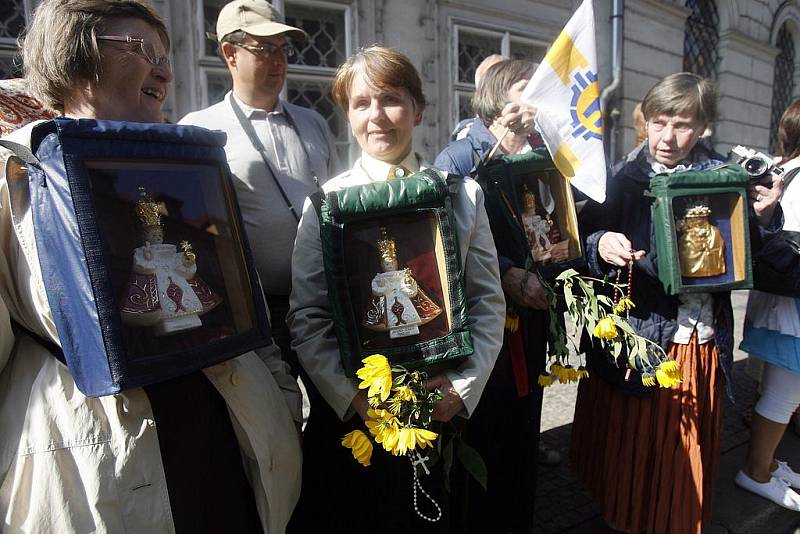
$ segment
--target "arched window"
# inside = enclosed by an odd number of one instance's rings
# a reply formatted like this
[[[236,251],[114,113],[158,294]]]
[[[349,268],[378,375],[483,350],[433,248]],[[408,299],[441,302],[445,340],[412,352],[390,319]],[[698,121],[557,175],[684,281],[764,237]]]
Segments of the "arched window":
[[[685,6],[691,9],[691,13],[686,22],[685,29],[683,67],[684,71],[692,72],[706,78],[716,79],[719,60],[718,48],[719,36],[719,16],[714,0],[686,0]]]
[[[775,72],[774,77],[769,146],[773,152],[777,147],[777,131],[780,119],[784,111],[791,103],[794,90],[794,76],[795,50],[792,35],[785,22],[778,32],[776,46],[779,50],[775,63]]]

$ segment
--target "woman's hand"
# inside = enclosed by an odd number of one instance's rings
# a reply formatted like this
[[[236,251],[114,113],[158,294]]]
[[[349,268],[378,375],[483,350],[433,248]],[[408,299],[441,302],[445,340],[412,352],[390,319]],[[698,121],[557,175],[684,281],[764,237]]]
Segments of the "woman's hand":
[[[548,308],[548,304],[544,289],[541,285],[536,274],[516,267],[510,267],[503,276],[501,281],[504,292],[511,297],[514,302],[520,306],[533,309],[544,310]]]
[[[638,260],[644,257],[645,253],[643,250],[633,251],[631,243],[625,235],[621,233],[611,232],[606,232],[601,237],[598,243],[598,253],[603,260],[612,265],[620,267],[626,266],[630,260]]]
[[[528,141],[528,137],[534,130],[534,121],[536,109],[532,107],[512,102],[509,102],[503,109],[500,116],[494,120],[494,128],[490,128],[498,138],[506,128],[510,129],[501,142],[501,146],[504,152],[508,154],[518,153],[525,145]]]
[[[455,416],[465,410],[464,404],[461,398],[452,385],[449,379],[444,375],[438,375],[427,381],[426,388],[431,391],[438,389],[444,398],[435,404],[432,419],[437,421],[448,422]]]
[[[358,413],[362,420],[367,421],[369,418],[367,414],[369,407],[368,399],[366,390],[359,390],[358,392],[351,402],[351,407]]]
[[[783,192],[783,177],[776,175],[772,175],[755,182],[748,184],[749,202],[755,213],[758,224],[763,227],[768,225],[772,218],[775,210]]]
[[[526,137],[532,133],[534,128],[534,121],[537,108],[513,102],[509,102],[503,109],[500,116],[496,120],[499,125],[503,127],[508,127],[511,133],[515,135],[521,135]]]

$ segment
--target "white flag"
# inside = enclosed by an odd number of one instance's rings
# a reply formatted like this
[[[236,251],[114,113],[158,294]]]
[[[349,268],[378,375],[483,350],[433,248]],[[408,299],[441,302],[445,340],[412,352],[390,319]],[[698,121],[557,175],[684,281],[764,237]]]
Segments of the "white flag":
[[[598,82],[593,8],[591,0],[584,0],[553,44],[520,97],[523,102],[537,108],[536,125],[558,170],[577,188],[598,202],[605,202],[605,190],[606,166],[603,144],[603,125]]]

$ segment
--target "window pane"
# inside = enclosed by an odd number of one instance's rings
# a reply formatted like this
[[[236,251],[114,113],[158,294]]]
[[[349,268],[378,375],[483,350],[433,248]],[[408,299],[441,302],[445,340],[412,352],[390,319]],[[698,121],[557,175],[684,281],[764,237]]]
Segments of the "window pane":
[[[301,28],[308,33],[310,40],[296,42],[299,54],[294,58],[290,60],[290,64],[321,67],[336,68],[343,62],[346,56],[345,27],[344,10],[328,10],[317,7],[311,7],[286,3],[286,21],[289,25]]]
[[[202,35],[205,45],[205,55],[213,57],[217,55],[217,43],[211,40],[206,37],[206,32],[216,33],[216,23],[220,10],[229,0],[204,0],[203,5],[203,24]]]
[[[330,93],[330,81],[313,81],[288,79],[287,84],[288,102],[315,110],[325,118],[336,142],[339,161],[345,164],[348,160],[347,150],[349,144],[347,123],[343,114],[335,104]]]
[[[464,92],[458,91],[458,115],[457,120],[460,121],[474,116],[472,108],[472,102],[473,92]]]
[[[543,59],[547,49],[543,46],[534,45],[526,42],[516,41],[512,39],[510,43],[510,57],[513,59],[520,59],[527,60],[538,63]]]
[[[477,67],[484,58],[492,54],[499,54],[501,51],[501,38],[498,36],[492,36],[479,34],[475,34],[464,31],[459,31],[458,36],[458,81],[464,83],[473,84],[475,71]]]
[[[206,106],[222,101],[224,96],[232,87],[231,75],[226,72],[206,71],[207,91],[207,99]]]
[[[777,147],[777,131],[781,116],[785,110],[791,103],[794,90],[794,77],[795,49],[791,34],[785,23],[779,31],[776,45],[780,51],[775,60],[775,71],[773,87],[773,95],[771,115],[770,140],[769,145],[771,150],[775,151]]]
[[[707,78],[716,79],[719,59],[717,47],[719,39],[719,17],[716,6],[713,0],[686,0],[685,6],[693,10],[687,19],[685,28],[683,69]]]
[[[25,21],[23,0],[3,0],[0,3],[0,38],[11,38],[16,39],[22,31],[25,25]]]

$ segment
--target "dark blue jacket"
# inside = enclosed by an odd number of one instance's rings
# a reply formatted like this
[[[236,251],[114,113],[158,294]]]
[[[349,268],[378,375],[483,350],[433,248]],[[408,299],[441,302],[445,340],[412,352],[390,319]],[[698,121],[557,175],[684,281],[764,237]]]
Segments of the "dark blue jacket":
[[[496,142],[496,138],[480,120],[475,119],[472,123],[466,137],[450,142],[435,159],[433,167],[442,170],[461,176],[472,176],[477,163],[489,152]],[[501,278],[513,264],[511,260],[502,256],[498,256]]]
[[[662,348],[667,349],[677,329],[678,296],[666,295],[658,278],[658,263],[651,209],[653,197],[649,196],[649,188],[652,172],[645,156],[646,147],[642,145],[632,152],[615,170],[607,182],[607,200],[603,205],[590,200],[579,214],[579,224],[584,241],[588,268],[592,275],[601,278],[607,275],[613,280],[616,275],[616,269],[601,259],[598,253],[598,244],[602,235],[607,231],[623,233],[631,242],[634,250],[644,250],[646,255],[634,264],[632,298],[637,306],[630,313],[630,322],[638,334],[658,343]],[[733,360],[734,331],[733,314],[729,291],[713,292],[715,343],[726,382],[726,392],[732,399],[731,376]],[[699,143],[694,150],[708,157],[697,169],[720,164],[720,156],[709,151],[705,145]],[[774,224],[767,230],[760,230],[751,214],[751,242],[753,250],[758,249],[762,233],[776,230]],[[607,358],[607,353],[589,346],[587,352],[590,358]],[[776,213],[778,224],[782,217]]]

